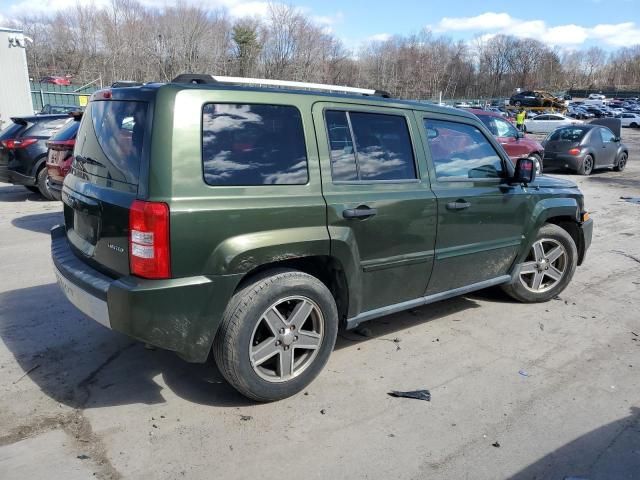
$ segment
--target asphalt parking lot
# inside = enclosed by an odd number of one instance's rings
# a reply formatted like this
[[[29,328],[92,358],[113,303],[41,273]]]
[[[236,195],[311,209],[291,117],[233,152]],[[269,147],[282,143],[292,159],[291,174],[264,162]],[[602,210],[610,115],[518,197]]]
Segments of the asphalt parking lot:
[[[213,364],[188,365],[170,352],[153,351],[84,317],[58,292],[49,258],[49,228],[62,220],[60,203],[43,201],[22,187],[0,185],[0,479],[102,479],[246,478],[457,479],[539,478],[638,479],[640,470],[640,205],[620,197],[640,197],[640,130],[623,129],[623,140],[631,148],[626,172],[601,171],[587,177],[558,172],[580,184],[595,222],[594,239],[586,261],[559,299],[536,305],[515,304],[498,290],[488,290],[366,323],[366,336],[341,332],[335,351],[321,376],[301,395],[275,403],[255,405],[244,399],[223,381]],[[387,391],[430,389],[431,402],[389,397]]]

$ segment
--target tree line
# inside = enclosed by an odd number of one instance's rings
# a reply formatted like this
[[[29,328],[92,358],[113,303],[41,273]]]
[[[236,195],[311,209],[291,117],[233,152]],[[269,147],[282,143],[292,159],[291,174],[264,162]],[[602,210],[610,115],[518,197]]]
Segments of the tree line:
[[[398,98],[437,99],[441,91],[444,98],[492,98],[510,95],[516,87],[562,91],[574,88],[601,89],[610,87],[640,89],[640,44],[608,52],[597,46],[585,50],[567,51],[552,48],[537,40],[501,35],[465,42],[438,35],[426,30],[410,35],[395,35],[383,41],[365,41],[356,48],[346,45],[326,28],[295,7],[272,3],[266,15],[233,19],[225,9],[212,10],[182,3],[160,9],[145,6],[135,0],[112,0],[108,6],[80,5],[46,16],[28,16],[17,19],[15,25],[34,41],[27,46],[27,57],[30,75],[37,80],[46,75],[71,75],[77,85],[100,78],[105,85],[117,80],[167,81],[184,72],[281,79],[346,85],[386,90]]]

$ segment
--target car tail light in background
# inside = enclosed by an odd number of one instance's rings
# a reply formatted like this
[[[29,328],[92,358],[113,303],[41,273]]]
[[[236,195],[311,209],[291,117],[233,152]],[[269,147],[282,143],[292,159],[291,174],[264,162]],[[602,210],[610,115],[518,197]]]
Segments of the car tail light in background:
[[[580,154],[581,150],[582,149],[576,148],[572,148],[568,150],[568,154],[576,156]]]
[[[135,200],[131,205],[129,217],[129,242],[130,264],[131,274],[141,277],[152,279],[161,279],[170,278],[169,216],[169,207],[166,203]]]
[[[35,138],[23,138],[19,139],[11,139],[3,140],[0,142],[4,148],[11,150],[25,148],[37,142],[39,140]]]
[[[72,150],[75,144],[75,139],[70,139],[70,140],[48,141],[47,143],[47,147],[52,149],[59,150]]]

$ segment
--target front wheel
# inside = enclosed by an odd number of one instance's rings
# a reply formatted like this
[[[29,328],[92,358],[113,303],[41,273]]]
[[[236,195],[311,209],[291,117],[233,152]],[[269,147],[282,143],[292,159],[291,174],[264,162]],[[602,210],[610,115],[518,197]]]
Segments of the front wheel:
[[[539,175],[543,173],[543,167],[542,158],[537,154],[533,154],[529,156],[529,159],[533,161],[536,167],[536,175]]]
[[[531,303],[548,301],[563,291],[572,279],[577,265],[577,248],[572,238],[567,231],[554,224],[545,224],[539,231],[523,263],[518,266],[517,277],[514,282],[503,287],[506,293],[515,299],[525,303]]]
[[[213,349],[215,361],[226,380],[243,395],[256,401],[273,401],[289,397],[305,388],[323,369],[335,344],[338,327],[338,315],[334,298],[325,285],[315,277],[296,270],[276,270],[259,277],[236,293],[230,301],[215,339]]]
[[[623,171],[626,165],[627,161],[627,153],[623,152],[620,156],[617,163],[614,167],[614,170],[619,172]]]

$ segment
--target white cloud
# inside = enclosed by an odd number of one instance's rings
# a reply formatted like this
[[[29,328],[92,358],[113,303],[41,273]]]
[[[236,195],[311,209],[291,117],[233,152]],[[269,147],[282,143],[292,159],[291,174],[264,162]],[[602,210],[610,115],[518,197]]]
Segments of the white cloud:
[[[365,39],[366,41],[383,42],[384,42],[392,38],[392,34],[386,33],[380,33],[369,36]]]
[[[590,27],[573,24],[568,24],[553,26],[548,26],[545,21],[536,19],[532,20],[525,20],[513,17],[507,13],[486,12],[473,17],[443,17],[432,29],[439,33],[468,31],[482,34],[480,38],[488,39],[498,34],[505,34],[523,38],[533,38],[541,41],[549,45],[566,47],[580,45],[590,40],[601,41],[612,46],[619,46],[640,44],[640,28],[633,22],[628,22],[617,24],[600,24]]]

